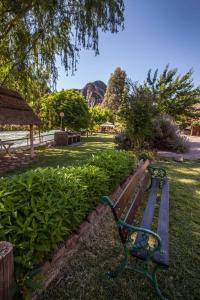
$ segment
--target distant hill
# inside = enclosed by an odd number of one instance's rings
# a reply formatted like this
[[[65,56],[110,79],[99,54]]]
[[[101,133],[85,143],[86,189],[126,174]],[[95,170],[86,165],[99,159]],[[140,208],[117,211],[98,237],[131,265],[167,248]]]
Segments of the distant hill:
[[[81,94],[85,97],[87,101],[89,106],[94,106],[102,103],[103,99],[106,89],[106,84],[103,82],[99,80],[97,81],[96,81],[86,84],[84,88],[81,90]]]

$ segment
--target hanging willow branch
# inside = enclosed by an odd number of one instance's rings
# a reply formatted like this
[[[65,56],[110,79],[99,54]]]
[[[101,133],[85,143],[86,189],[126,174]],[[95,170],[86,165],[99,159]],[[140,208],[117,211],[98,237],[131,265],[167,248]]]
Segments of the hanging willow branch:
[[[1,0],[0,5],[0,61],[9,61],[10,68],[17,65],[21,72],[25,67],[28,68],[33,65],[39,68],[44,68],[52,77],[55,83],[57,79],[56,59],[59,55],[66,71],[71,70],[73,73],[76,68],[76,64],[79,51],[83,48],[88,49],[92,49],[98,54],[99,31],[109,31],[115,34],[123,25],[124,19],[123,15],[124,11],[124,5],[123,0],[50,0],[46,1],[36,0],[17,0],[13,1],[7,0]],[[40,32],[40,36],[36,38],[37,32]]]

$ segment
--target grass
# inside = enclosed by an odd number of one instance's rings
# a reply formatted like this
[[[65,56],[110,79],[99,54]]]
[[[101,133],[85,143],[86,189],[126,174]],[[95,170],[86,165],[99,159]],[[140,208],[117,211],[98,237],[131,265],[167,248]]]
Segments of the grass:
[[[78,146],[62,147],[44,148],[36,151],[37,157],[36,161],[32,165],[32,167],[50,167],[65,166],[65,167],[73,165],[81,164],[93,154],[99,151],[113,148],[114,144],[113,143],[113,135],[103,135],[99,134],[99,135],[87,137],[82,137],[82,143]]]
[[[82,143],[78,146],[63,147],[43,148],[36,151],[38,157],[31,167],[47,167],[68,166],[75,165],[84,163],[91,155],[106,149],[110,149],[114,147],[113,139],[113,135],[103,135],[99,134],[94,136],[84,137],[81,138]]]
[[[42,295],[41,299],[56,300],[71,300],[75,299],[90,300],[96,299],[101,300],[108,300],[113,299],[124,300],[157,299],[156,295],[146,280],[139,274],[125,272],[116,279],[109,279],[106,275],[107,270],[114,268],[120,262],[123,253],[114,221],[111,212],[103,217],[91,236],[87,240],[80,243],[77,250],[65,265],[58,285],[49,289]],[[200,251],[199,245],[200,239],[200,221],[199,217],[200,205],[200,161],[186,161],[183,163],[160,161],[155,164],[166,168],[170,182],[170,267],[168,271],[161,272],[158,278],[162,291],[167,294],[169,299],[200,299],[199,281]]]
[[[94,154],[100,151],[114,148],[113,135],[107,134],[98,134],[98,135],[86,137],[82,137],[80,145],[65,147],[55,147],[49,148],[42,146],[35,150],[36,155],[36,159],[30,164],[26,167],[21,168],[16,170],[7,172],[7,173],[3,175],[10,175],[20,173],[25,171],[29,169],[33,169],[39,167],[46,167],[69,166],[80,165],[84,163],[89,158]]]

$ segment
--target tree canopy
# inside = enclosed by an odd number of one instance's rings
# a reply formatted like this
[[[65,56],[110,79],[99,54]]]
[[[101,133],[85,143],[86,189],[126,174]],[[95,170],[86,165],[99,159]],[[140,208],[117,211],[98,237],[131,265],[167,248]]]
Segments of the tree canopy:
[[[25,70],[22,74],[21,72],[17,72],[17,70],[12,70],[7,77],[6,82],[2,85],[0,86],[10,89],[17,90],[28,103],[29,103],[38,115],[41,106],[40,101],[41,97],[49,92],[50,92],[49,84],[49,75],[44,72],[37,72],[37,74],[32,71],[34,70]],[[5,67],[0,64],[0,78],[5,78],[9,71],[9,69],[6,65]]]
[[[146,84],[150,89],[153,92],[155,101],[160,112],[172,116],[175,120],[179,120],[183,117],[195,117],[197,111],[195,108],[195,104],[199,103],[200,99],[200,87],[195,88],[192,77],[192,70],[189,70],[186,74],[182,75],[177,75],[177,69],[170,69],[168,64],[160,75],[158,75],[158,70],[156,70],[153,75],[151,70],[148,72]]]
[[[19,74],[27,73],[27,69],[31,74],[42,70],[51,76],[52,81],[55,83],[58,77],[56,61],[59,56],[66,71],[70,70],[75,71],[79,51],[83,48],[88,49],[93,49],[97,55],[99,51],[98,45],[99,35],[99,30],[115,33],[123,26],[124,18],[124,5],[123,0],[50,0],[46,1],[36,0],[17,0],[13,1],[7,0],[0,1],[0,68],[3,66],[6,71],[5,76],[1,78],[0,85],[4,85],[10,73],[15,72]]]
[[[147,138],[151,136],[152,130],[152,123],[154,118],[158,112],[156,107],[153,103],[154,99],[153,93],[149,89],[149,88],[143,85],[139,85],[130,81],[127,84],[128,89],[127,92],[123,98],[120,108],[119,112],[119,116],[124,125],[126,129],[126,133],[130,141],[132,147],[140,147]]]
[[[101,106],[103,105],[97,105],[95,106],[90,108],[90,123],[89,127],[92,132],[94,130],[96,126],[98,126],[107,121],[113,121],[113,115],[112,110],[111,112],[108,108]]]
[[[119,108],[123,97],[125,92],[126,82],[126,72],[119,67],[117,67],[114,72],[115,73],[112,73],[108,82],[108,83],[105,95],[104,94],[103,106],[104,106],[115,112],[117,112]]]
[[[50,129],[58,127],[61,125],[60,112],[64,112],[63,123],[63,127],[67,127],[69,129],[80,131],[78,130],[83,129],[87,129],[89,125],[89,109],[87,104],[85,100],[78,91],[70,89],[72,90],[63,90],[49,94],[45,96],[41,99],[41,117],[43,121],[44,127]]]

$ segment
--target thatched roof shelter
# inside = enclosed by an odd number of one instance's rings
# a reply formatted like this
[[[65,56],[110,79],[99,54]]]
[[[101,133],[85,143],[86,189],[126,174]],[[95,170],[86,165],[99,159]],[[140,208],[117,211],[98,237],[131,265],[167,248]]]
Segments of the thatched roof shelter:
[[[31,155],[32,157],[34,153],[33,136],[33,125],[39,125],[42,123],[41,122],[37,115],[34,113],[32,109],[20,95],[18,92],[0,87],[0,125],[30,125],[30,141],[31,151]]]
[[[30,107],[20,95],[20,94],[14,91],[6,89],[0,87],[0,125],[38,125],[42,122],[40,120]]]

